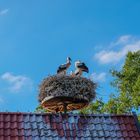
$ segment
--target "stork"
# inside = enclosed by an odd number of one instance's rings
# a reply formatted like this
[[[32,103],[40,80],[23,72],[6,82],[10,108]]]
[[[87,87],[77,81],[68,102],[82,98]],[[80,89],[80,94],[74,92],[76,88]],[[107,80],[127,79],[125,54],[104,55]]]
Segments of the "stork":
[[[77,76],[81,76],[83,72],[87,72],[88,74],[89,70],[88,67],[84,64],[86,63],[84,63],[79,60],[75,62],[75,69],[76,67],[75,74]]]
[[[68,68],[70,67],[71,63],[71,58],[69,57],[67,57],[67,60],[65,64],[61,64],[58,68],[57,70],[57,74],[64,74],[65,75]]]

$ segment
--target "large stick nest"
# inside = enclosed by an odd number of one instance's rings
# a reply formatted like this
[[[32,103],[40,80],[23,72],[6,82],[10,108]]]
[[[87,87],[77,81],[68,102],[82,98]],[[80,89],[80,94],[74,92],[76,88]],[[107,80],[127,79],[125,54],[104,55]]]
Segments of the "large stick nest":
[[[60,105],[64,103],[71,104],[72,104],[69,110],[79,109],[85,106],[94,99],[96,94],[95,90],[97,85],[90,80],[86,78],[73,76],[59,75],[53,75],[55,76],[50,76],[44,79],[41,85],[40,86],[40,91],[39,96],[38,98],[40,103],[47,109],[52,108],[49,110],[57,110],[57,109],[62,111],[63,109],[64,108]],[[59,109],[56,107],[61,106],[61,110],[59,107]]]

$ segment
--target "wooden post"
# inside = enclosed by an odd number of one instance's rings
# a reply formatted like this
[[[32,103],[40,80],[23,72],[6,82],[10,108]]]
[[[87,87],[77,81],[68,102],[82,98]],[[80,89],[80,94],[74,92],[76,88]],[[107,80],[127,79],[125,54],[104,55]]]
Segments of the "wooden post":
[[[67,103],[64,102],[63,104],[64,110],[65,115],[67,112]]]

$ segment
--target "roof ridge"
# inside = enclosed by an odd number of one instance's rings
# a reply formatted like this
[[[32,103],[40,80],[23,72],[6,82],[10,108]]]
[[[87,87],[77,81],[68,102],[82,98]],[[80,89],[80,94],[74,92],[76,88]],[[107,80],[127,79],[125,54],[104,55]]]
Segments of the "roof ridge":
[[[121,116],[119,117],[124,116],[135,116],[132,114],[85,114],[71,113],[66,113],[68,114],[62,113],[44,113],[40,112],[42,113],[38,112],[0,112],[0,116],[2,114],[6,114],[21,115],[27,115],[25,114],[29,115],[27,114],[32,115],[59,115],[74,116],[87,116],[100,117],[104,116],[105,118],[105,116],[110,117],[108,116],[112,117],[117,116],[117,117]]]

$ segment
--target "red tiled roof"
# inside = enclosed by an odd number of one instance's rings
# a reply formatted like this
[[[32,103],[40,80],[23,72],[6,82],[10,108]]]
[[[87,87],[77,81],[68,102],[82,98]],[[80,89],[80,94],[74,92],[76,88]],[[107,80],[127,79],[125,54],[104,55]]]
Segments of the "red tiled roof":
[[[139,125],[135,116],[133,115],[89,115],[67,114],[47,114],[25,113],[9,113],[1,112],[0,115],[0,140],[80,140],[134,140],[140,140],[140,131]]]

